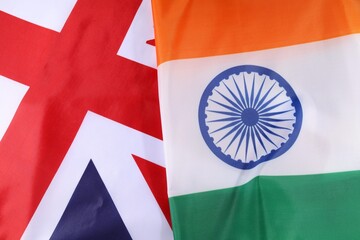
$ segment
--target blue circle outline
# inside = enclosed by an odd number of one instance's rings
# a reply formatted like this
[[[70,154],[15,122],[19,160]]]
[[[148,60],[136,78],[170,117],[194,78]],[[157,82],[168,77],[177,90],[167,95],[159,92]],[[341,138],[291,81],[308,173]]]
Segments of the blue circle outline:
[[[259,164],[276,158],[285,153],[295,142],[300,132],[303,115],[302,108],[299,99],[290,85],[281,75],[270,69],[264,67],[253,65],[240,65],[227,69],[216,76],[206,87],[201,97],[199,106],[198,115],[200,130],[204,140],[212,152],[220,159],[226,163],[236,168],[243,169],[251,169]],[[296,109],[294,114],[295,118],[294,129],[289,135],[289,139],[277,149],[273,149],[270,153],[261,157],[256,161],[243,162],[240,160],[235,160],[229,155],[223,153],[220,148],[214,144],[213,139],[208,133],[208,127],[205,122],[206,116],[205,110],[208,105],[207,100],[212,94],[212,90],[219,85],[221,81],[228,78],[233,74],[239,75],[242,71],[248,73],[255,72],[261,75],[265,74],[272,80],[274,80],[278,82],[280,86],[284,88],[287,96],[291,99],[292,103],[291,105]]]

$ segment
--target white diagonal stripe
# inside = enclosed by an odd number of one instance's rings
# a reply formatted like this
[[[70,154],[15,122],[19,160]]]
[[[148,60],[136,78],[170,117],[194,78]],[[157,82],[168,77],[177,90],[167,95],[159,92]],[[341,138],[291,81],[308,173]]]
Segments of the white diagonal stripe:
[[[14,116],[18,107],[19,107],[21,101],[29,88],[29,87],[0,75],[0,141],[4,135]]]
[[[76,0],[0,0],[0,10],[17,17],[32,23],[55,31],[60,32],[65,23],[73,8],[76,3]]]

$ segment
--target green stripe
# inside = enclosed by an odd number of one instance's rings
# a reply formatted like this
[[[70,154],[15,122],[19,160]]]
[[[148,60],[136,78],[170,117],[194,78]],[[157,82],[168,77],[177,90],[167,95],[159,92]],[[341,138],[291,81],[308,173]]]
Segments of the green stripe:
[[[254,240],[323,240],[360,239],[360,171],[315,175],[293,176],[260,176],[245,185],[239,187],[174,197],[170,198],[173,227],[175,239],[204,240],[221,240],[225,239]]]

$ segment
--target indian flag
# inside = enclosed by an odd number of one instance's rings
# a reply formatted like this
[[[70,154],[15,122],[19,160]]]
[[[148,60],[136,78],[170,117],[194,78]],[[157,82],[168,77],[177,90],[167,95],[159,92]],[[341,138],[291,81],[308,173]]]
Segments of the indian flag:
[[[360,0],[305,0],[301,1],[273,0],[244,1],[240,0],[177,1],[154,0],[153,4],[158,60],[160,99],[167,170],[168,186],[175,239],[252,239],[270,239],[279,240],[302,239],[360,239],[360,11]]]

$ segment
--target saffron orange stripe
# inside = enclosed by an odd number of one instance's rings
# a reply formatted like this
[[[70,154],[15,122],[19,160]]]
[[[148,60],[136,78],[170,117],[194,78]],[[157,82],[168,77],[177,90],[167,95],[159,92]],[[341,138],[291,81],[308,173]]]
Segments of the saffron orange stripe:
[[[360,32],[360,0],[304,0],[300,1],[278,0],[259,0],[255,1],[243,0],[179,0],[175,1],[163,0],[153,0],[153,7],[155,26],[158,64],[171,60],[219,55],[259,50],[286,46],[322,40]]]

